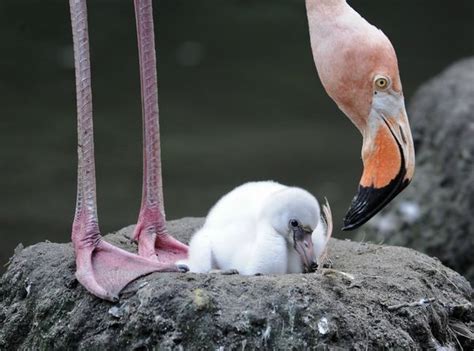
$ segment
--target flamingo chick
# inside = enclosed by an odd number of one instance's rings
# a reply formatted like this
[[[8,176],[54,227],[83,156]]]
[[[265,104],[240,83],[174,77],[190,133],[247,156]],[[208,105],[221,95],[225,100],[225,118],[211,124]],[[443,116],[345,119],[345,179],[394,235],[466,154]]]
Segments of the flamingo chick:
[[[236,188],[221,198],[208,214],[204,226],[195,234],[190,243],[188,266],[191,272],[205,273],[214,269],[225,270],[236,270],[242,275],[263,274],[276,274],[310,272],[317,268],[324,256],[326,246],[332,230],[332,221],[328,204],[322,207],[326,217],[322,217],[319,204],[315,197],[303,189],[287,186],[271,181],[247,183]]]

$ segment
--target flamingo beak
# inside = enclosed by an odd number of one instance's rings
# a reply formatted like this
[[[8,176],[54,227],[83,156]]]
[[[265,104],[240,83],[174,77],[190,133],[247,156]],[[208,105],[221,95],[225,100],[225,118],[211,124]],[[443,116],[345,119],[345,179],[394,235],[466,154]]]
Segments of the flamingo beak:
[[[354,230],[369,220],[383,208],[408,185],[414,175],[414,160],[415,156],[412,137],[402,94],[391,91],[380,93],[374,96],[366,127],[363,131],[364,138],[362,152],[364,171],[359,185],[357,194],[353,199],[350,207],[344,219],[344,226],[341,230]]]
[[[299,255],[303,263],[305,273],[309,272],[313,272],[317,269],[317,265],[314,252],[312,238],[312,230],[306,230],[302,227],[298,227],[293,230],[293,236],[294,248]]]

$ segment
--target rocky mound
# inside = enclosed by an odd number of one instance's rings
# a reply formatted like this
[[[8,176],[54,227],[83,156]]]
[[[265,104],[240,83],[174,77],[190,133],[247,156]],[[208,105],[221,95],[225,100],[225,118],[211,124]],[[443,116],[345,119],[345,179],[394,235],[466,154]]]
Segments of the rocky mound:
[[[402,348],[411,349],[446,347],[474,349],[474,312],[471,302],[473,292],[469,283],[461,276],[434,259],[410,249],[336,240],[330,242],[332,268],[309,274],[246,277],[236,275],[155,273],[130,284],[117,303],[102,301],[90,295],[74,278],[75,266],[71,244],[40,243],[26,248],[18,248],[0,282],[0,349],[102,349],[228,349],[301,349],[337,346],[346,349]],[[203,222],[199,219],[183,219],[169,223],[170,233],[187,242],[191,234]],[[132,226],[107,236],[107,240],[132,251],[137,249],[129,241]]]

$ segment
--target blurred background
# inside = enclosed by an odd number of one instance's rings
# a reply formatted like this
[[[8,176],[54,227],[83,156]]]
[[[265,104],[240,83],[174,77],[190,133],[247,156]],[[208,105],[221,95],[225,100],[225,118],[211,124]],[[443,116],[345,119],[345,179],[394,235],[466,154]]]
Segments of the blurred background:
[[[306,188],[321,199],[326,196],[332,205],[336,228],[341,228],[343,217],[356,191],[362,167],[360,156],[361,137],[324,91],[317,77],[310,48],[304,0],[160,0],[154,1],[157,37],[160,114],[166,211],[168,219],[190,216],[203,216],[219,197],[245,181],[270,179]],[[68,1],[62,0],[1,0],[0,9],[0,272],[18,243],[27,245],[44,240],[69,242],[75,202],[76,165],[76,128],[73,56]],[[135,222],[140,205],[142,161],[140,97],[133,1],[89,0],[89,22],[92,58],[99,216],[102,232],[107,233]],[[381,2],[362,0],[349,2],[358,12],[388,35],[397,50],[405,95],[408,102],[418,86],[456,60],[474,54],[474,1],[413,0],[409,1],[388,0]],[[345,237],[337,229],[334,236]]]

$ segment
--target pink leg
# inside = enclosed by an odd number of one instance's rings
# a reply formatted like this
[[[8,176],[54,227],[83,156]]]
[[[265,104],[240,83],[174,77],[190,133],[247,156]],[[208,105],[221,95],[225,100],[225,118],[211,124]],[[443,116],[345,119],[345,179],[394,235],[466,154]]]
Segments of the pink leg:
[[[138,243],[139,255],[157,260],[163,263],[172,263],[187,257],[188,247],[171,236],[167,233],[163,201],[159,128],[158,93],[153,19],[152,0],[134,0],[136,17],[139,54],[143,121],[144,155],[143,159],[144,163],[143,184],[141,207],[137,224],[134,234],[134,238]]]
[[[103,299],[112,301],[117,299],[120,291],[129,283],[139,277],[155,271],[176,271],[177,269],[175,265],[156,262],[120,249],[104,241],[100,235],[97,212],[93,130],[91,81],[88,37],[86,0],[70,0],[70,4],[75,58],[78,129],[78,180],[76,208],[72,232],[72,239],[76,257],[76,277],[83,286],[93,294]]]

